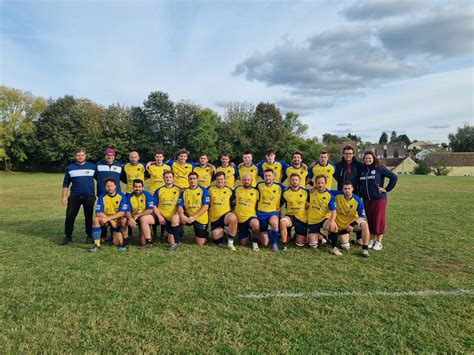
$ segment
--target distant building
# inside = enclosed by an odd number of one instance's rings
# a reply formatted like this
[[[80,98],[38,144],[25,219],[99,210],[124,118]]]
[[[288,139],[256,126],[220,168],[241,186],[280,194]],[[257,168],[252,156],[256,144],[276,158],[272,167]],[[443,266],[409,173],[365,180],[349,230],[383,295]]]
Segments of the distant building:
[[[435,165],[442,166],[446,167],[449,171],[447,176],[474,176],[474,152],[444,152],[440,153],[432,153],[427,156],[426,160],[429,165]]]
[[[408,150],[411,151],[415,150],[432,149],[439,149],[440,147],[439,145],[435,144],[432,143],[428,141],[429,142],[421,141],[411,143],[408,147]]]
[[[388,168],[397,174],[413,174],[415,169],[418,165],[413,159],[409,157],[403,158],[384,158],[380,159],[380,163]]]
[[[416,159],[419,160],[425,160],[429,154],[433,153],[437,151],[437,149],[430,148],[428,149],[423,149],[415,155]]]
[[[361,159],[366,151],[372,151],[378,159],[387,158],[406,158],[407,154],[406,146],[404,144],[396,145],[386,145],[372,144],[374,145],[367,146],[358,154]]]

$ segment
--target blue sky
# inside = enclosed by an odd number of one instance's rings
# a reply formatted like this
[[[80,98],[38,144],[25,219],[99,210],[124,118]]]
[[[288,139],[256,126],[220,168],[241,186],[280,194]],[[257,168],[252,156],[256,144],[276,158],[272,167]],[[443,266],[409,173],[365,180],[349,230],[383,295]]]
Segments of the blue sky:
[[[1,7],[0,30],[1,55],[0,62],[0,82],[5,85],[30,91],[35,95],[55,98],[68,94],[91,99],[105,105],[117,102],[128,105],[140,105],[152,90],[167,91],[173,100],[190,100],[223,113],[223,107],[229,101],[276,102],[283,112],[290,110],[298,112],[309,126],[309,135],[320,136],[326,132],[341,134],[354,133],[375,142],[383,131],[405,132],[411,139],[422,139],[436,142],[447,141],[447,134],[465,123],[473,124],[474,11],[472,2],[465,1],[295,1],[13,1],[0,0]]]

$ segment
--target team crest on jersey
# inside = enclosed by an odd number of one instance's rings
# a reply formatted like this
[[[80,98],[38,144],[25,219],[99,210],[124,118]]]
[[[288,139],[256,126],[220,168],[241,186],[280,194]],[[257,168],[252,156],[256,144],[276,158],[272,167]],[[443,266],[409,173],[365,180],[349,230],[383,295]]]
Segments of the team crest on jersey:
[[[206,168],[206,172],[209,172],[209,170],[210,169]]]
[[[302,193],[301,195],[300,193],[299,197],[303,197]]]
[[[138,166],[137,171],[140,171],[142,169],[139,167]]]
[[[253,196],[253,193],[250,193],[250,196]]]
[[[273,190],[273,193],[276,193],[276,190]]]
[[[249,169],[251,170],[249,171],[253,173],[254,170],[253,169]]]
[[[377,171],[373,170],[372,169],[371,174],[375,174],[376,172]]]
[[[175,192],[174,190],[173,194],[177,194],[176,190]]]
[[[353,208],[353,205],[350,205],[350,208]]]
[[[324,196],[321,198],[324,200],[327,198]]]
[[[228,192],[226,191],[222,192],[225,194]]]
[[[327,169],[328,174],[330,171],[330,169]]]
[[[198,191],[197,196],[200,196],[200,192],[199,193]]]
[[[116,204],[119,204],[119,201],[115,201]]]

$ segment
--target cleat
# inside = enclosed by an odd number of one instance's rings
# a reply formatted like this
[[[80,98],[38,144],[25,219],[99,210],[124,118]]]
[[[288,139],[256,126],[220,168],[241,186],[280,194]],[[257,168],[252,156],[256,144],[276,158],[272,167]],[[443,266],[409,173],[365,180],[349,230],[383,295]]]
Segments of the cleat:
[[[336,256],[340,256],[344,255],[339,251],[340,250],[336,247],[330,249],[331,254],[335,255]]]
[[[252,247],[253,251],[259,252],[257,251],[259,251],[259,247],[257,243],[253,242],[255,243],[252,243]]]
[[[70,243],[72,243],[72,238],[68,237],[64,237],[64,239],[58,244],[62,245],[66,245]]]
[[[368,248],[371,249],[372,249],[376,241],[375,239],[371,239],[368,244]]]
[[[171,245],[170,245],[168,249],[168,251],[172,252],[177,250],[179,247],[181,243],[175,243]]]
[[[228,249],[233,252],[237,251],[236,247],[232,245],[233,246],[228,246]]]
[[[369,251],[367,249],[363,249],[362,252],[362,256],[365,257],[369,257]]]
[[[272,250],[274,253],[278,253],[278,245],[277,244],[273,244],[272,246]]]
[[[285,244],[282,249],[283,252],[287,252],[288,250],[288,248]]]
[[[89,252],[94,253],[98,252],[100,249],[96,246],[92,247],[94,248],[89,249]]]
[[[383,244],[379,241],[375,241],[375,243],[373,245],[372,249],[378,251],[383,249]]]
[[[123,253],[123,252],[127,252],[127,247],[122,247],[124,246],[120,247],[117,248],[118,252]]]

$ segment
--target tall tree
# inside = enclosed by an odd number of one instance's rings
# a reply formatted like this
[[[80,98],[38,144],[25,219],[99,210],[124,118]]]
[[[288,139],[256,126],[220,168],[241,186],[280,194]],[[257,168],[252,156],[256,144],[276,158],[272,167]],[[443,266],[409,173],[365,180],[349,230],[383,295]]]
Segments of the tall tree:
[[[195,125],[194,131],[189,141],[189,146],[191,153],[191,158],[194,160],[198,160],[199,154],[206,153],[210,161],[216,161],[218,153],[217,148],[217,141],[218,135],[217,130],[219,126],[219,117],[216,112],[208,108],[199,111],[194,117],[195,119],[194,127]]]
[[[397,131],[392,131],[390,137],[390,143],[396,143],[397,141],[397,137],[398,139],[396,132]]]
[[[195,122],[196,124],[195,116],[201,109],[198,105],[190,101],[179,101],[175,106],[175,139],[174,144],[175,148],[182,147],[189,147],[189,140],[192,135],[195,128]]]
[[[380,145],[384,145],[388,143],[388,136],[386,132],[383,132],[380,137],[379,139],[379,143]]]
[[[47,105],[43,98],[33,97],[31,93],[21,91],[4,86],[0,86],[0,161],[3,161],[5,170],[9,171],[12,165],[18,164],[23,162],[28,158],[27,154],[28,148],[32,141],[34,136],[34,122]]]
[[[362,143],[362,141],[361,137],[360,137],[355,134],[348,133],[347,138],[348,138],[353,141],[355,142]]]
[[[474,152],[474,126],[466,124],[462,127],[458,127],[456,133],[449,133],[448,138],[450,143],[449,144],[451,148],[454,152]]]
[[[411,143],[410,140],[406,134],[402,134],[398,136],[397,141],[400,143],[402,143],[408,146]]]
[[[322,138],[325,145],[334,144],[341,144],[342,142],[342,138],[334,134],[326,133],[324,133]]]
[[[281,139],[279,138],[285,136],[285,129],[282,116],[279,110],[274,104],[268,103],[259,103],[255,109],[255,113],[251,120],[250,127],[249,125],[247,134],[251,137],[255,150],[255,155],[260,158],[263,158],[266,149],[271,148],[277,148],[276,144]]]

